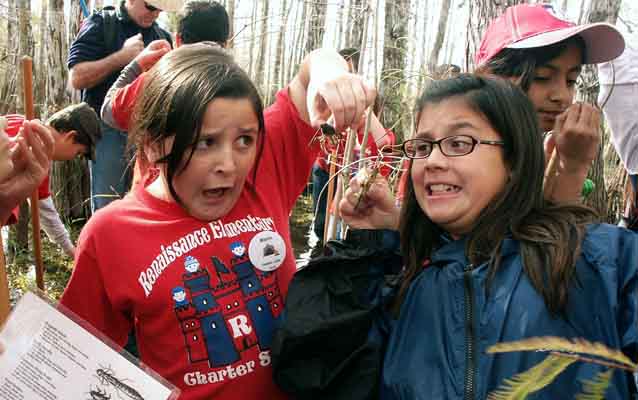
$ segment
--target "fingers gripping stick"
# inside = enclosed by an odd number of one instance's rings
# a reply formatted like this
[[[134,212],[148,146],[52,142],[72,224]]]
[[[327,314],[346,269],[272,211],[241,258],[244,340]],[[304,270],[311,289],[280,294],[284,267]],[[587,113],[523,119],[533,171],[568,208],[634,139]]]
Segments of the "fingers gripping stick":
[[[358,209],[362,201],[365,197],[367,193],[375,179],[378,173],[379,168],[371,168],[367,166],[360,169],[357,173],[357,180],[359,181],[361,188],[357,196],[357,200],[354,209]]]

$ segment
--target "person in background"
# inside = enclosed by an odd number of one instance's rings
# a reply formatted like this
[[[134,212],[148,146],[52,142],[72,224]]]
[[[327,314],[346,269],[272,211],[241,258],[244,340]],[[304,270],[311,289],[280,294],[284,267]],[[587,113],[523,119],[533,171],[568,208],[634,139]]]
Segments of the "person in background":
[[[156,21],[161,11],[175,11],[179,2],[168,0],[123,0],[117,4],[115,10],[104,10],[94,13],[84,21],[77,36],[70,47],[68,56],[69,80],[72,87],[82,91],[82,100],[86,102],[99,114],[105,94],[116,79],[122,69],[143,50],[145,46],[155,40],[162,39],[172,43],[170,34],[158,26]],[[95,158],[90,162],[91,186],[91,205],[94,212],[127,192],[131,182],[131,174],[125,151],[127,138],[124,133],[102,123],[101,128],[103,135],[96,145]]]
[[[475,56],[477,68],[476,73],[505,78],[516,84],[527,94],[536,111],[540,129],[538,135],[546,134],[546,161],[550,161],[555,149],[557,169],[549,179],[553,182],[551,190],[546,190],[547,199],[560,203],[580,202],[583,185],[592,162],[597,153],[600,140],[600,113],[595,106],[574,101],[576,82],[584,64],[594,64],[615,59],[623,52],[625,45],[621,33],[612,25],[605,23],[577,25],[557,17],[549,4],[520,4],[507,8],[502,15],[491,22],[483,37],[479,50]],[[380,228],[397,229],[399,211],[381,179],[376,179],[361,206],[354,210],[355,205],[342,200],[340,210],[346,222],[357,228]],[[352,179],[350,190],[356,192],[360,190],[359,181]]]
[[[598,65],[598,74],[600,85],[598,101],[602,108],[611,133],[611,140],[628,174],[631,187],[624,216],[622,218],[621,223],[624,227],[632,224],[631,229],[638,230],[638,117],[635,112],[638,108],[638,49],[635,43],[628,42],[623,54],[615,60],[604,63]]]
[[[79,157],[85,157],[90,160],[94,159],[95,145],[99,140],[101,136],[99,120],[94,110],[86,103],[79,103],[65,108],[52,115],[47,121],[45,125],[53,137],[54,143],[52,161],[67,161]],[[38,192],[41,226],[51,241],[60,246],[69,257],[74,258],[75,248],[68,231],[62,221],[54,205],[49,185],[49,178],[48,173],[38,187]],[[23,116],[16,114],[4,116],[8,123],[6,129],[7,135],[12,138],[17,137],[25,121]],[[20,211],[16,207],[4,224],[8,225],[16,223]]]
[[[121,131],[128,131],[135,103],[142,89],[144,81],[144,74],[165,54],[171,49],[169,43],[163,40],[153,42],[124,68],[115,82],[107,92],[101,110],[101,117],[106,124]],[[230,26],[229,16],[224,6],[215,1],[200,0],[186,2],[180,13],[175,41],[176,47],[199,42],[210,42],[224,48],[229,38]],[[135,162],[132,187],[134,187],[139,183],[146,165],[144,160],[137,158]]]

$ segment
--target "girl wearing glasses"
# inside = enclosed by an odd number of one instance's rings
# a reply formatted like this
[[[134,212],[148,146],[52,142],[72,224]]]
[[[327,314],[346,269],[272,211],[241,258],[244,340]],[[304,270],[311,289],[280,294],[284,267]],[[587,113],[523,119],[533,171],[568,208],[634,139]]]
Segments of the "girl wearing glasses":
[[[583,183],[593,160],[598,152],[600,139],[599,130],[601,113],[594,106],[582,103],[574,103],[575,86],[583,65],[605,62],[618,57],[624,50],[623,36],[611,25],[604,23],[576,25],[556,16],[551,6],[539,4],[520,4],[506,9],[503,15],[493,21],[487,29],[475,58],[478,73],[506,78],[520,87],[532,102],[538,119],[539,131],[549,133],[546,145],[546,163],[550,160],[555,148],[556,174],[550,178],[555,182],[546,192],[547,199],[559,202],[580,202]],[[397,228],[398,212],[384,182],[379,177],[376,184],[368,192],[367,201],[357,202],[359,187],[357,180],[352,181],[350,195],[340,204],[340,210],[346,222],[356,228]],[[364,206],[354,209],[357,204]]]
[[[296,274],[288,292],[287,319],[277,337],[275,376],[279,383],[302,398],[312,394],[338,393],[344,382],[380,384],[378,397],[385,399],[484,399],[508,378],[529,369],[544,359],[547,353],[529,352],[486,354],[486,349],[493,344],[541,336],[583,338],[620,350],[636,361],[638,348],[638,234],[609,225],[591,224],[595,213],[579,204],[557,205],[547,201],[543,194],[544,149],[533,105],[520,89],[505,81],[467,75],[432,83],[416,106],[416,137],[404,145],[405,155],[411,159],[405,199],[401,211],[399,230],[403,260],[394,260],[381,250],[370,250],[358,265],[348,258],[318,259]],[[540,399],[571,398],[582,390],[582,379],[592,379],[607,368],[578,362],[561,373],[551,385],[534,394]],[[614,372],[605,399],[629,399],[636,388],[630,374]],[[338,346],[328,339],[331,352],[329,375],[312,375],[310,371],[316,367],[321,335],[344,338]],[[384,275],[403,266],[397,283],[390,291],[384,283]],[[342,298],[353,299],[349,309],[340,307]],[[306,316],[314,309],[315,322],[311,323]],[[355,306],[360,311],[342,319]],[[323,380],[301,379],[309,376],[321,376]],[[360,329],[370,323],[373,330]],[[369,319],[361,322],[372,309]],[[362,393],[346,387],[352,393]]]

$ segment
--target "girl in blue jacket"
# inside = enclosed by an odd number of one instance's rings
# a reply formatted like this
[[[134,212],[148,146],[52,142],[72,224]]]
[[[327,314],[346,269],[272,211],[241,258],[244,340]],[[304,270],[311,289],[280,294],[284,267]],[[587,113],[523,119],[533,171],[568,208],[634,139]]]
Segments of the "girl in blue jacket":
[[[612,60],[620,55],[625,47],[624,39],[618,30],[612,25],[605,23],[577,25],[556,16],[549,4],[519,4],[507,8],[502,15],[491,22],[483,37],[475,59],[477,73],[502,77],[518,85],[530,99],[538,119],[539,133],[545,132],[547,162],[554,156],[554,168],[546,168],[552,183],[545,187],[545,198],[558,202],[579,202],[586,177],[599,148],[600,140],[600,111],[593,105],[575,101],[576,83],[584,64],[594,64]],[[363,202],[342,201],[339,206],[342,217],[351,227],[373,229],[389,228],[396,229],[399,214],[387,185],[381,185],[382,178],[377,177],[379,184],[372,187]],[[358,192],[358,181],[351,182],[352,192]],[[362,207],[353,208],[361,203]]]
[[[637,357],[638,331],[638,235],[610,225],[592,224],[595,212],[578,204],[556,204],[543,198],[544,151],[537,118],[531,103],[521,90],[505,81],[462,74],[459,78],[431,83],[416,105],[416,135],[402,145],[405,155],[411,159],[407,187],[399,223],[403,268],[389,308],[395,310],[385,327],[376,319],[371,332],[382,331],[380,373],[380,399],[484,399],[507,379],[534,366],[548,355],[543,352],[486,353],[487,348],[497,343],[546,336],[583,339],[619,349],[635,361]],[[325,344],[334,354],[335,342],[353,340],[360,315],[349,326],[340,322],[339,331],[331,332],[328,325],[320,323],[327,317],[317,301],[349,292],[334,282],[351,284],[355,300],[367,304],[362,309],[389,315],[380,308],[374,308],[384,290],[375,290],[382,277],[380,256],[366,259],[367,285],[356,288],[361,276],[340,280],[333,275],[349,275],[347,263],[331,269],[330,260],[321,265],[326,290],[321,296],[306,284],[305,271],[298,272],[289,290],[286,321],[278,337],[276,354],[285,354],[291,343],[287,336],[299,325],[305,325],[302,338],[296,337],[294,344],[301,349],[313,330],[334,338]],[[574,362],[553,383],[527,399],[572,398],[583,390],[583,380],[592,379],[607,368],[592,363]],[[614,371],[605,399],[629,399],[637,391],[630,373]],[[361,372],[350,363],[365,351],[355,344],[356,352],[334,355],[343,362],[330,373],[336,376]],[[296,376],[308,377],[306,369],[315,366],[319,349],[306,347],[309,362],[294,361]],[[317,307],[314,324],[308,325],[309,315],[297,312],[313,302]],[[275,362],[276,378],[281,376],[286,360]],[[329,314],[343,314],[348,310],[331,304]],[[385,271],[397,266],[383,261]]]

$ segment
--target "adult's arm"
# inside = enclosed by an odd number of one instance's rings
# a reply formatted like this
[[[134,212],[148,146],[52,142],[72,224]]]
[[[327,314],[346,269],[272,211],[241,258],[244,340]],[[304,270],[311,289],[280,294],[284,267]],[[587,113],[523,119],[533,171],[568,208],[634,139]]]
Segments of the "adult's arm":
[[[124,123],[115,118],[114,107],[114,99],[125,94],[128,91],[126,90],[143,72],[139,64],[134,60],[123,69],[115,82],[108,91],[105,97],[101,110],[100,117],[107,125],[122,131],[128,131],[129,126],[128,121]],[[127,109],[129,115],[134,104],[130,104]]]
[[[141,33],[126,40],[121,49],[101,59],[93,61],[85,61],[75,64],[70,70],[70,81],[72,86],[76,89],[87,89],[95,86],[104,80],[114,72],[126,65],[136,57],[144,48],[144,45]]]
[[[152,42],[125,67],[120,73],[117,79],[108,91],[105,97],[100,114],[102,120],[110,126],[122,131],[128,131],[129,125],[129,118],[138,93],[137,89],[130,89],[133,83],[142,73],[147,71],[165,54],[172,49],[169,42],[165,40],[157,40]],[[122,105],[117,99],[124,100]],[[116,115],[121,116],[125,118],[116,118]]]

